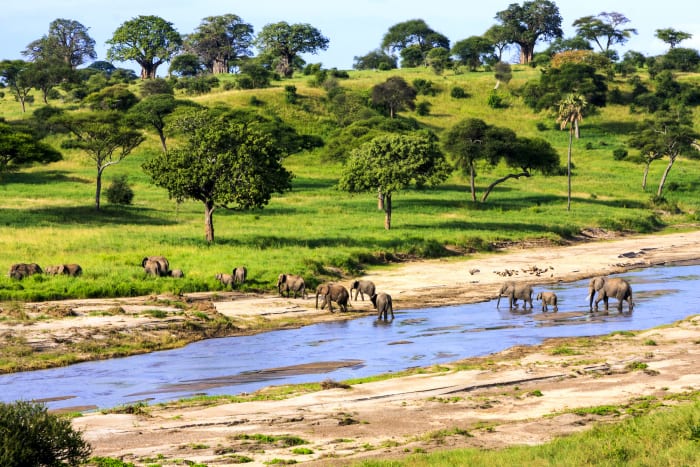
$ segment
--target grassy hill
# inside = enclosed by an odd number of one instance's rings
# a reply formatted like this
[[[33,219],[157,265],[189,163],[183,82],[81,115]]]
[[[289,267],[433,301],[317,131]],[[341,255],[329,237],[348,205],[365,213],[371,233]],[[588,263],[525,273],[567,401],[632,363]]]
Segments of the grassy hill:
[[[623,147],[635,123],[645,116],[611,104],[582,122],[581,139],[574,141],[573,209],[566,211],[566,176],[535,176],[499,185],[485,203],[471,203],[467,180],[456,171],[446,183],[434,190],[408,190],[395,194],[392,230],[383,230],[383,213],[376,208],[376,194],[348,196],[335,188],[343,163],[323,158],[323,148],[292,155],[284,163],[294,174],[293,191],[274,197],[265,209],[248,212],[218,210],[214,215],[216,243],[208,246],[204,239],[203,206],[190,201],[177,205],[164,190],[152,185],[140,165],[161,150],[154,134],[122,163],[106,170],[104,186],[119,175],[126,175],[136,194],[132,206],[103,205],[101,213],[93,209],[95,170],[84,155],[74,150],[62,150],[65,160],[4,175],[0,181],[0,251],[4,252],[0,269],[17,262],[36,262],[43,266],[77,261],[86,272],[80,279],[38,276],[19,282],[0,276],[0,300],[29,300],[54,298],[132,295],[169,290],[173,292],[222,289],[213,276],[218,272],[229,272],[236,264],[249,267],[249,289],[273,290],[279,272],[301,273],[312,285],[338,273],[357,274],[368,267],[382,265],[385,259],[405,256],[436,257],[489,249],[501,242],[540,241],[559,242],[587,228],[648,232],[659,229],[687,228],[698,220],[697,184],[700,162],[680,159],[672,170],[662,206],[649,203],[666,161],[653,163],[646,193],[641,188],[643,165],[613,158],[613,149]],[[400,75],[409,83],[416,79],[430,80],[440,93],[417,98],[431,104],[429,115],[404,112],[438,134],[464,118],[477,117],[491,124],[512,128],[520,136],[545,138],[556,148],[565,164],[569,131],[559,131],[554,115],[531,112],[512,91],[539,75],[536,69],[515,66],[512,81],[498,90],[508,106],[495,110],[486,104],[496,80],[490,72],[436,75],[426,68],[386,71],[351,71],[350,78],[338,80],[342,87],[365,92],[391,76]],[[223,85],[208,94],[191,98],[201,104],[248,107],[254,97],[262,114],[279,116],[303,133],[327,139],[335,127],[333,116],[327,111],[325,90],[311,85],[313,77],[300,75],[265,89],[225,91]],[[139,263],[147,255],[167,255],[172,267],[185,270],[185,279],[145,277]],[[506,173],[506,168],[478,167],[477,190],[482,191],[494,179]],[[7,92],[0,102],[0,115],[7,120],[26,118]],[[294,85],[300,98],[293,104],[286,103],[284,87]],[[450,93],[453,86],[461,86],[469,97],[455,100]],[[39,96],[26,114],[41,106]],[[610,87],[626,88],[621,78]],[[58,148],[59,137],[48,140]],[[694,74],[682,78],[697,81]]]

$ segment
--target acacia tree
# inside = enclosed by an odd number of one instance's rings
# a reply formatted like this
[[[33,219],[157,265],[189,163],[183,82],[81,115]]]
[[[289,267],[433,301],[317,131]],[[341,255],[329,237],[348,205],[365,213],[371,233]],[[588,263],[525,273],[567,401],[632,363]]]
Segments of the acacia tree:
[[[435,48],[450,49],[450,43],[448,38],[430,28],[424,20],[420,19],[415,19],[392,25],[382,39],[381,48],[390,52],[399,52],[402,57],[402,66],[407,67],[413,67],[421,65],[425,65],[428,52]]]
[[[180,201],[191,199],[202,202],[205,210],[205,234],[207,242],[212,243],[214,239],[213,214],[217,208],[235,209],[239,210],[261,208],[268,203],[273,193],[281,193],[290,189],[292,174],[282,166],[283,148],[271,134],[260,130],[254,123],[246,124],[224,116],[216,116],[206,110],[181,119],[177,125],[187,130],[187,141],[181,146],[155,157],[143,164],[143,168],[151,177],[155,184],[168,190],[170,197]]]
[[[486,135],[489,127],[483,120],[472,118],[468,118],[459,122],[446,131],[443,142],[443,147],[452,157],[455,166],[469,177],[472,201],[476,201],[476,190],[475,186],[476,170],[475,166],[478,161],[485,158],[486,152]]]
[[[396,76],[388,78],[384,83],[376,84],[372,89],[372,101],[374,105],[386,108],[389,112],[390,117],[393,118],[397,112],[406,108],[413,110],[415,107],[415,101],[417,94],[416,90],[412,87],[401,77]]]
[[[88,28],[77,21],[65,19],[57,19],[49,24],[49,32],[41,38],[30,43],[22,53],[33,61],[39,61],[43,62],[57,60],[74,69],[88,60],[95,60],[97,56],[95,49],[95,42],[88,33]]]
[[[574,21],[572,25],[576,28],[577,35],[587,40],[595,42],[603,53],[608,54],[611,46],[616,44],[623,45],[628,41],[632,34],[638,34],[635,28],[621,28],[631,21],[622,14],[617,12],[602,12],[596,16],[585,16]]]
[[[0,121],[0,174],[17,167],[33,163],[46,163],[58,161],[62,158],[61,154],[50,146],[41,142],[28,130],[16,127]]]
[[[110,46],[107,52],[108,60],[124,61],[135,60],[141,67],[141,79],[155,79],[158,67],[162,64],[169,61],[180,50],[182,43],[182,39],[180,35],[174,28],[172,24],[157,16],[147,16],[141,15],[136,18],[125,22],[116,29],[111,39],[105,42]]]
[[[0,63],[0,82],[9,88],[16,100],[20,102],[22,109],[22,113],[26,112],[26,103],[31,101],[33,97],[28,94],[35,85],[32,79],[35,68],[35,64],[21,60],[5,60]]]
[[[72,137],[67,146],[83,150],[91,161],[95,163],[96,173],[95,208],[99,211],[101,198],[102,176],[107,168],[122,161],[145,139],[141,132],[135,130],[126,122],[122,113],[115,111],[102,111],[77,113],[72,115],[60,114],[52,119],[55,123],[62,125],[69,131]]]
[[[655,30],[655,36],[662,41],[668,44],[670,49],[674,49],[679,43],[685,40],[692,38],[692,34],[670,28],[664,28]]]
[[[562,130],[569,127],[569,140],[567,156],[567,184],[568,188],[567,205],[567,211],[570,210],[571,202],[571,167],[572,145],[574,135],[579,138],[579,122],[582,121],[584,110],[587,105],[587,102],[584,96],[579,94],[570,94],[560,102],[557,120],[560,124]]]
[[[227,15],[205,17],[196,30],[185,38],[185,47],[199,57],[206,66],[209,72],[215,74],[228,73],[232,65],[244,57],[252,56],[251,48],[253,43],[253,26],[245,22],[238,16],[234,14],[225,14]]]
[[[455,43],[451,50],[451,54],[457,57],[460,64],[467,66],[470,71],[475,71],[481,65],[487,62],[491,62],[495,61],[495,49],[491,40],[481,36],[472,36]]]
[[[290,24],[283,21],[265,25],[257,36],[256,43],[262,54],[267,56],[276,61],[276,70],[285,77],[292,77],[294,70],[294,64],[300,58],[298,54],[307,53],[315,54],[320,50],[327,50],[330,41],[318,29],[308,24]]]
[[[644,179],[645,182],[649,164],[655,160],[668,156],[668,163],[662,174],[657,191],[656,196],[661,197],[668,176],[678,157],[682,155],[695,158],[700,157],[697,141],[700,137],[700,133],[696,132],[693,127],[692,113],[686,108],[681,106],[658,112],[644,122],[642,128],[631,137],[629,141],[630,146],[639,149],[647,158]]]
[[[419,187],[436,185],[444,181],[452,170],[433,135],[425,134],[414,134],[412,135],[381,135],[352,151],[338,184],[339,189],[352,193],[380,191],[384,199],[385,229],[391,229],[392,201],[392,194],[413,184]]]
[[[537,42],[541,40],[549,40],[562,37],[563,33],[561,26],[562,18],[555,3],[548,0],[533,0],[523,2],[522,6],[514,2],[505,10],[498,12],[495,17],[505,29],[509,38],[509,43],[516,43],[520,48],[520,63],[527,64],[531,62]]]

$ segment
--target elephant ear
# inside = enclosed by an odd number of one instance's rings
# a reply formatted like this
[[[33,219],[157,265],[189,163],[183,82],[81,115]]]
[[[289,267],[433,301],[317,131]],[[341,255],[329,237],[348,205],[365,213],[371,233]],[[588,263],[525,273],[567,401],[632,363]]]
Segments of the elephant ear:
[[[148,260],[148,257],[144,257],[141,264],[142,264],[142,267],[146,267],[145,266]]]

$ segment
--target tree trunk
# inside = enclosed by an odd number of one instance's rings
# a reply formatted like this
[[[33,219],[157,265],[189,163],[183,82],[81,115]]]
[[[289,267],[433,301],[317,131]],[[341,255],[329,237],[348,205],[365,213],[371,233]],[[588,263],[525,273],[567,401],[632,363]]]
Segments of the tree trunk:
[[[567,183],[568,187],[567,202],[567,211],[570,211],[571,205],[571,170],[572,148],[573,136],[574,130],[572,125],[570,130],[568,150],[567,161]]]
[[[645,167],[643,175],[642,187],[643,191],[646,191],[646,187],[647,183],[648,173],[650,169],[650,163],[652,162],[649,162],[645,164]]]
[[[384,210],[384,195],[381,190],[381,188],[378,189],[377,204],[377,209],[380,210]]]
[[[575,135],[576,139],[580,139],[580,127],[578,121],[574,121]]]
[[[213,243],[214,239],[214,232],[213,215],[215,208],[213,202],[207,201],[205,204],[205,233],[206,239],[209,244]]]
[[[218,59],[214,59],[212,66],[212,73],[215,74],[219,74],[228,73],[229,71],[228,63],[225,59],[217,58]]]
[[[495,187],[497,185],[504,182],[509,179],[513,178],[517,179],[523,177],[529,177],[532,175],[527,171],[517,174],[510,174],[506,176],[496,180],[488,186],[482,197],[481,202],[485,202],[487,198],[491,192]]]
[[[96,210],[100,210],[101,187],[101,179],[103,170],[102,168],[98,168],[96,180],[95,204]]]
[[[166,137],[162,129],[157,129],[158,133],[161,143],[163,151],[163,152],[167,154]]]
[[[386,230],[390,230],[391,226],[391,210],[392,212],[391,194],[389,193],[384,195],[385,199],[384,207],[385,215],[385,228]]]
[[[470,185],[472,200],[474,203],[476,200],[475,179],[475,172],[473,164],[470,164]]]
[[[660,197],[662,196],[663,189],[668,175],[675,161],[676,156],[670,156],[668,165],[667,166],[663,173],[660,181],[659,184],[657,192],[657,196]]]

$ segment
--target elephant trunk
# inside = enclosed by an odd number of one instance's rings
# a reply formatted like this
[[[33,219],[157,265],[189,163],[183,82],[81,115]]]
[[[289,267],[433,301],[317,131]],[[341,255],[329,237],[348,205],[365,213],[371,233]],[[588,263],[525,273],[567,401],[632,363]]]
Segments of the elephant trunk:
[[[500,294],[499,294],[497,302],[497,307],[499,307],[500,303],[500,299],[502,295]]]
[[[594,298],[595,292],[593,289],[589,289],[589,293],[587,297],[587,299],[589,302],[589,309],[592,309]]]

